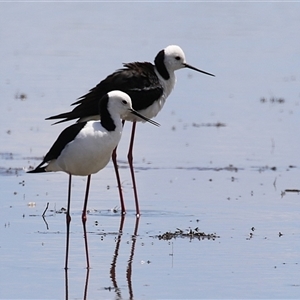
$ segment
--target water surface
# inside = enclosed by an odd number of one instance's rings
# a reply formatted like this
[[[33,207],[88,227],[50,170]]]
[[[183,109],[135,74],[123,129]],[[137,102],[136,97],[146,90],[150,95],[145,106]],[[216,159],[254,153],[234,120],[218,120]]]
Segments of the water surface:
[[[1,204],[0,215],[1,299],[117,299],[274,298],[300,298],[299,263],[300,229],[299,174],[299,99],[300,16],[299,3],[183,3],[0,3],[1,70],[0,191]],[[62,174],[27,175],[23,169],[37,165],[66,124],[51,126],[46,117],[68,110],[69,105],[126,61],[152,61],[157,52],[169,44],[178,44],[184,49],[188,63],[215,74],[215,78],[185,70],[177,71],[178,81],[163,110],[155,119],[161,124],[160,129],[146,124],[137,126],[137,132],[134,156],[142,217],[136,222],[132,189],[126,157],[131,124],[126,124],[119,148],[120,168],[128,213],[123,221],[114,210],[120,205],[112,165],[92,177],[87,227],[91,270],[86,272],[81,215],[86,178],[76,177],[73,183],[71,237],[69,271],[64,273],[65,215],[60,211],[66,204],[68,175]],[[159,240],[158,235],[180,229],[186,232],[197,228],[206,234],[215,233],[219,238],[202,240],[186,238]],[[48,202],[49,206],[44,220],[42,215]]]

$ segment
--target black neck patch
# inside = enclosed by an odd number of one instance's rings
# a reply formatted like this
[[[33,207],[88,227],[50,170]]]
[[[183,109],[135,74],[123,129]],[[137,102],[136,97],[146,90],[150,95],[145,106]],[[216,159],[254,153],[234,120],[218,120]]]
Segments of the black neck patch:
[[[166,80],[170,79],[170,76],[166,68],[164,61],[165,56],[164,51],[165,50],[161,50],[157,55],[155,58],[154,62],[157,70],[160,75]]]
[[[99,113],[101,117],[101,119],[100,121],[102,125],[106,130],[110,131],[114,131],[116,127],[116,126],[109,112],[107,107],[108,105],[109,98],[108,94],[106,94],[100,99],[99,104]]]

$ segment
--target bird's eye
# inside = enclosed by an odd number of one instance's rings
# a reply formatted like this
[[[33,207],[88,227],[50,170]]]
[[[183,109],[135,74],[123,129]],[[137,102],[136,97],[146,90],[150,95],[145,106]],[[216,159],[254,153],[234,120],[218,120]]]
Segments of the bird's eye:
[[[176,60],[180,60],[180,56],[176,56],[175,58]]]
[[[126,100],[122,100],[123,105],[124,104],[127,104],[127,101]]]

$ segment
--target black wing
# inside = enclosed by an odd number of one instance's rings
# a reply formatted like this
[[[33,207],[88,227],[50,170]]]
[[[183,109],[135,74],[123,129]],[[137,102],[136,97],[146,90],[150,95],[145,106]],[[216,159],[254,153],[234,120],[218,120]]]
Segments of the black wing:
[[[131,98],[134,109],[138,111],[146,108],[161,97],[163,93],[163,89],[154,71],[154,65],[147,62],[135,62],[133,63],[124,64],[124,68],[118,70],[99,83],[96,87],[92,88],[88,93],[81,97],[74,103],[71,105],[77,105],[72,111],[49,117],[47,120],[56,119],[65,119],[56,123],[92,116],[99,114],[99,108],[98,104],[100,99],[108,92],[114,90],[120,90],[128,94]]]
[[[88,122],[81,122],[79,123],[75,123],[63,130],[48,152],[45,156],[42,162],[33,170],[28,172],[29,173],[33,173],[44,172],[46,167],[42,167],[43,165],[52,160],[58,158],[62,151],[69,142],[73,141],[80,131],[86,124]]]

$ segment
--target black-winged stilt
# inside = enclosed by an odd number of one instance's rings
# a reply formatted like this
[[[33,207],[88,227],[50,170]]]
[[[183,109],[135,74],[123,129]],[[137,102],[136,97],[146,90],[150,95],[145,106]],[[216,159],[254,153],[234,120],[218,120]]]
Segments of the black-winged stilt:
[[[162,108],[167,98],[174,87],[176,80],[174,72],[179,69],[188,68],[214,77],[214,75],[198,69],[186,63],[185,55],[182,49],[178,46],[174,45],[170,45],[158,53],[155,58],[154,64],[147,62],[138,62],[126,63],[123,68],[118,70],[107,77],[85,95],[79,98],[79,100],[71,105],[77,105],[72,111],[49,117],[47,120],[60,119],[64,119],[57,122],[59,123],[75,119],[81,121],[99,118],[98,109],[98,99],[108,92],[115,89],[120,90],[126,93],[131,97],[133,108],[148,118],[152,118],[156,116]],[[143,121],[139,117],[132,115],[121,116],[124,121],[133,121],[130,143],[127,157],[129,164],[132,179],[136,208],[138,211],[138,199],[133,166],[133,145],[136,126],[136,121]],[[121,182],[118,171],[116,149],[115,149],[112,157],[115,169],[119,190],[121,204],[124,203],[121,186]],[[125,207],[121,206],[122,213],[125,213]]]
[[[122,127],[121,116],[130,115],[134,115],[155,125],[159,124],[137,112],[133,109],[130,97],[122,91],[111,91],[103,96],[98,103],[98,111],[101,116],[101,120],[76,123],[63,130],[40,164],[33,170],[27,172],[32,173],[63,171],[69,174],[68,201],[66,216],[67,229],[66,256],[65,267],[67,270],[68,264],[69,236],[70,223],[71,219],[70,214],[71,186],[72,175],[76,175],[87,176],[87,181],[85,197],[82,215],[82,221],[85,235],[87,263],[87,267],[89,267],[89,263],[86,236],[86,213],[91,174],[97,173],[107,165],[112,155],[112,153],[118,144],[122,133]],[[139,210],[136,214],[139,215]]]

